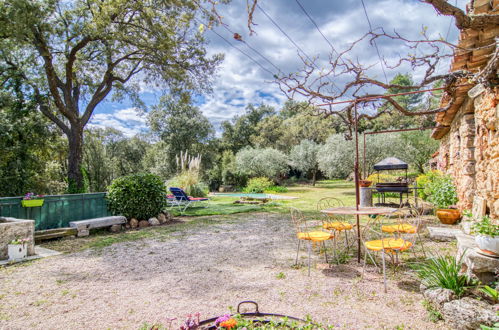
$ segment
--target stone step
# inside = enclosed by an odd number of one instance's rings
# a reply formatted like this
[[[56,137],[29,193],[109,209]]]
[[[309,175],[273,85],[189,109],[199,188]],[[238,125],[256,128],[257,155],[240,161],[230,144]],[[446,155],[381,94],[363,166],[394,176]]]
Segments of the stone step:
[[[452,226],[454,227],[427,227],[431,239],[438,241],[452,241],[456,239],[456,235],[462,233],[461,229],[457,226]]]

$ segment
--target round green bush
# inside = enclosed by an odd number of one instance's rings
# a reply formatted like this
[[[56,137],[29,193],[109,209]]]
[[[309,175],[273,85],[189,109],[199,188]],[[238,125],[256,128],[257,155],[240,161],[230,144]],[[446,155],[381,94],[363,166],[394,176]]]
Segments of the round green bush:
[[[166,188],[159,176],[147,173],[140,174],[133,174],[115,179],[108,188],[107,200],[109,208],[113,214],[117,214],[122,215],[128,218],[147,219],[156,215],[166,207]]]
[[[273,185],[272,181],[265,177],[257,177],[249,180],[247,185],[244,191],[248,193],[262,193],[267,189]]]

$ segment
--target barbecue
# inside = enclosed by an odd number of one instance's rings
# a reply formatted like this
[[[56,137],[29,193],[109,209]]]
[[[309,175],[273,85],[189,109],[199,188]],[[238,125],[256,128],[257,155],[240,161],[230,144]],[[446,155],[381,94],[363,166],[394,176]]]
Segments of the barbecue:
[[[409,194],[411,189],[409,186],[407,174],[408,164],[397,158],[393,157],[389,157],[381,161],[373,166],[373,167],[377,172],[378,181],[375,186],[375,191],[378,192],[378,202],[376,205],[382,206],[393,205],[393,203],[386,204],[386,193],[396,193],[400,194],[400,201],[399,205],[402,205],[403,197],[403,193],[407,194],[407,199],[409,199]],[[379,175],[381,171],[391,171],[394,170],[405,170],[405,180],[403,177],[400,182],[380,182]]]

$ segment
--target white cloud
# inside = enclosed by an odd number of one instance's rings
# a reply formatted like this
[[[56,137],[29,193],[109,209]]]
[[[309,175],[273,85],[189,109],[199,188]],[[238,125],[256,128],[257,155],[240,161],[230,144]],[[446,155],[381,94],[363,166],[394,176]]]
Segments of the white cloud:
[[[125,136],[130,137],[147,130],[146,119],[140,112],[140,111],[134,108],[127,108],[118,110],[112,113],[97,113],[93,115],[90,122],[87,126],[90,128],[102,128],[109,127],[114,128],[123,132]]]

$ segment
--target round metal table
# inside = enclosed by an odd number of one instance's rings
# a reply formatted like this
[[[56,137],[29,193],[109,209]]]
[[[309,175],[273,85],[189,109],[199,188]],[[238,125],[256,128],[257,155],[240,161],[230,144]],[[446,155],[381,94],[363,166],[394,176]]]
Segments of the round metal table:
[[[359,215],[378,215],[389,214],[394,212],[398,209],[387,207],[354,207],[335,207],[321,210],[322,213],[334,215],[355,215],[356,217],[357,233],[358,249],[357,258],[359,263],[361,259],[361,239],[360,224]]]

